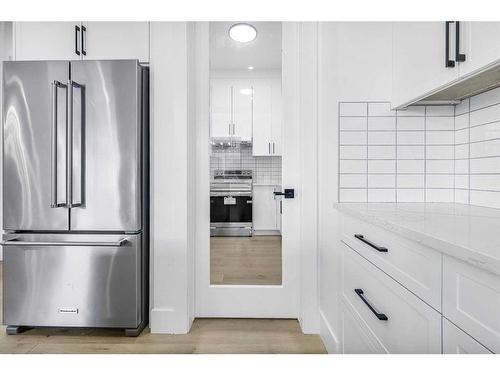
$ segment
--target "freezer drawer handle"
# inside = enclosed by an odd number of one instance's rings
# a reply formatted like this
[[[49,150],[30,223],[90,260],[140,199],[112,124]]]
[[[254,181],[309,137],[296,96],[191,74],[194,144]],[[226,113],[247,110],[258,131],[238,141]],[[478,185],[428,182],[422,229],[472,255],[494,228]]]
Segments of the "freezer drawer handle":
[[[355,234],[354,237],[359,240],[371,247],[375,249],[380,252],[388,252],[388,249],[384,247],[379,246],[368,240],[364,238],[364,236],[360,234]]]
[[[27,241],[20,241],[15,239],[3,241],[0,244],[0,245],[5,246],[45,246],[43,247],[52,246],[52,247],[59,246],[75,246],[98,247],[119,247],[124,246],[127,242],[129,238],[124,238],[114,242],[91,242],[79,241],[57,242],[49,242]]]
[[[364,296],[364,293],[362,289],[354,289],[354,290],[356,293],[371,311],[379,320],[386,321],[388,320],[388,318],[385,314],[381,313],[378,312],[369,302]]]

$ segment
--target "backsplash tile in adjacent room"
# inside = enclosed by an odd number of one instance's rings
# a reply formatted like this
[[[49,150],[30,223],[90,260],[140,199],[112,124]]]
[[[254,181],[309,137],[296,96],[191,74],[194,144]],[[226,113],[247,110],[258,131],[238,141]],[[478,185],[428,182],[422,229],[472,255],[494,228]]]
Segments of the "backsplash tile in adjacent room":
[[[452,202],[500,208],[500,87],[464,100],[456,106],[414,106],[404,110],[392,111],[388,102],[339,103],[339,110],[339,161],[339,202]]]

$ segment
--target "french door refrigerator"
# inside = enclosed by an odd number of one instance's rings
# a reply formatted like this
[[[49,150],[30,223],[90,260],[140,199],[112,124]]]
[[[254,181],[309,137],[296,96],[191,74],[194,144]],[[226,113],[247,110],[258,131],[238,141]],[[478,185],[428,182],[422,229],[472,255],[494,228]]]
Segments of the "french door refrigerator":
[[[5,232],[2,243],[4,254],[3,277],[4,323],[9,334],[17,334],[30,327],[91,327],[124,328],[127,335],[138,335],[148,322],[148,197],[149,135],[148,68],[140,65],[136,60],[104,60],[100,61],[23,61],[3,62],[3,228]]]

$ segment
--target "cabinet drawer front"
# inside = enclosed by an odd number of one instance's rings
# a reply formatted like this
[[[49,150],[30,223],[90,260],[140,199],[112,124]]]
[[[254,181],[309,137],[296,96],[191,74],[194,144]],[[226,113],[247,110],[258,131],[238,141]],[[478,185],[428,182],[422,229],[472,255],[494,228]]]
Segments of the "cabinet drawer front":
[[[390,232],[344,214],[342,228],[342,240],[353,249],[413,292],[436,309],[441,312],[441,254],[438,252],[396,235]],[[386,252],[379,248],[386,248]],[[371,242],[372,246],[366,242]]]
[[[463,331],[450,322],[445,318],[443,318],[443,354],[492,354],[490,351]]]
[[[387,353],[441,353],[441,315],[413,294],[385,274],[343,243],[342,291],[343,297],[374,334]]]
[[[346,302],[341,302],[341,321],[342,343],[342,354],[383,354],[387,353],[367,326],[357,315]]]
[[[443,315],[448,319],[495,353],[500,353],[500,277],[491,273],[474,267],[453,258],[445,256],[443,266]]]

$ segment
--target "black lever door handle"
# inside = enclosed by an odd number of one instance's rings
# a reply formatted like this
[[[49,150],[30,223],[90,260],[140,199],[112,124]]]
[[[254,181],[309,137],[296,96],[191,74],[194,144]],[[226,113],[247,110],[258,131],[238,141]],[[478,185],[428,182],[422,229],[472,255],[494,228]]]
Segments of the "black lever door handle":
[[[362,289],[354,289],[354,290],[356,293],[366,305],[379,320],[386,321],[388,320],[388,318],[385,314],[381,313],[378,312],[369,302],[364,296],[364,293]]]
[[[445,24],[445,67],[449,68],[450,67],[454,67],[455,65],[455,61],[451,60],[450,59],[449,53],[450,47],[449,43],[450,39],[449,31],[450,25],[454,21],[446,21]]]
[[[455,61],[458,62],[464,62],[466,59],[466,55],[460,53],[460,22],[456,20],[455,25],[455,48],[456,46]]]
[[[284,198],[289,199],[294,198],[294,189],[284,189],[284,192],[274,192],[272,193],[276,196],[284,196]]]
[[[380,252],[388,252],[388,249],[384,247],[379,246],[368,240],[364,238],[364,236],[360,234],[355,234],[354,237],[359,240],[371,247],[375,249]]]

